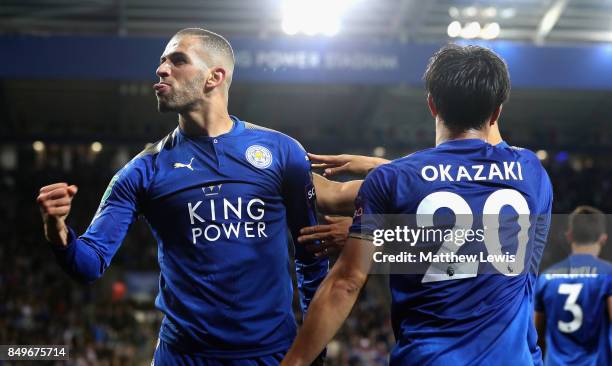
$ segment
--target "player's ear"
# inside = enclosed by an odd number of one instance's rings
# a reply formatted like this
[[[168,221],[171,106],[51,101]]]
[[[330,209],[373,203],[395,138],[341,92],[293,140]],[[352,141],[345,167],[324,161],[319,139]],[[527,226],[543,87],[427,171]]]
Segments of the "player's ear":
[[[430,112],[433,118],[436,118],[438,114],[437,109],[434,103],[433,98],[430,93],[429,95],[428,93],[427,100]]]
[[[220,85],[225,81],[226,75],[226,71],[224,68],[220,67],[214,67],[210,69],[210,73],[206,81],[205,85],[207,89],[212,89]]]

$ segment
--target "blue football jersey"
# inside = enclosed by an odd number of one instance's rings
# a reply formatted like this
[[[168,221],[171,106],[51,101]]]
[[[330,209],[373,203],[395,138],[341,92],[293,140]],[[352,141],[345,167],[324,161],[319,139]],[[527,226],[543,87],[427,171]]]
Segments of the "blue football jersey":
[[[254,125],[233,117],[233,127],[230,132],[216,137],[188,137],[178,128],[162,140],[137,156],[115,175],[104,194],[99,208],[86,233],[79,237],[70,229],[70,242],[67,249],[55,249],[58,259],[68,272],[85,281],[92,281],[101,276],[119,247],[133,221],[141,214],[146,219],[157,241],[160,270],[159,291],[155,304],[165,315],[160,332],[160,338],[175,348],[187,352],[217,358],[257,357],[287,350],[296,334],[296,323],[292,308],[293,293],[288,248],[289,232],[295,240],[302,227],[316,225],[315,193],[311,175],[310,164],[305,151],[297,141],[279,132]],[[296,246],[295,264],[303,313],[328,269],[328,260],[315,258],[301,246]]]
[[[536,292],[535,310],[545,314],[546,322],[546,346],[545,365],[550,366],[562,365],[605,366],[612,364],[611,350],[612,340],[607,302],[612,293],[612,264],[588,254],[574,254],[552,266],[538,277]]]
[[[517,259],[516,269],[509,266],[497,268],[491,263],[484,261],[461,273],[438,271],[439,266],[430,265],[423,274],[391,274],[389,278],[392,300],[392,323],[397,343],[390,355],[390,365],[540,365],[542,361],[532,317],[535,276],[548,233],[552,200],[552,189],[550,181],[538,158],[530,151],[505,145],[493,146],[479,139],[448,140],[434,148],[421,151],[379,167],[367,176],[356,199],[356,213],[350,235],[370,239],[374,231],[385,225],[382,219],[367,220],[367,216],[394,215],[416,215],[416,219],[448,213],[469,219],[474,229],[483,228],[484,214],[497,219],[504,213],[515,217],[519,214],[528,218],[518,232],[511,230],[515,239],[503,239],[503,228],[487,230],[494,235],[459,247],[439,243],[439,254],[443,249],[458,255],[465,251],[477,251],[486,256],[494,252],[511,252]],[[442,265],[451,268],[457,263],[450,261]],[[517,245],[518,238],[525,238],[524,245]]]

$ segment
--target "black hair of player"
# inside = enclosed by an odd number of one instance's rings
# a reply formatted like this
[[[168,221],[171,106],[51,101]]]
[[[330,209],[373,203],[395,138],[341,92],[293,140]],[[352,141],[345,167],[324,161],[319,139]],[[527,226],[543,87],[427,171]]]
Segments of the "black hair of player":
[[[507,100],[510,90],[510,79],[507,66],[502,58],[489,49],[475,45],[462,46],[450,44],[443,47],[432,56],[423,77],[427,91],[432,98],[437,111],[447,128],[456,134],[472,129],[482,129],[495,110]]]
[[[567,230],[571,233],[573,242],[578,245],[586,245],[593,244],[599,240],[602,234],[607,234],[606,223],[606,218],[603,212],[593,207],[584,205],[586,206],[578,206],[569,216],[568,221],[569,226]]]

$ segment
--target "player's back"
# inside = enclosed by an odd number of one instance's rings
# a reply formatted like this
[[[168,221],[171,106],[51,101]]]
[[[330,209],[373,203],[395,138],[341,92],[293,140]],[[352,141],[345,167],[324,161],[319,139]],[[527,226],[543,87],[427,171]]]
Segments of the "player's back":
[[[607,302],[608,297],[612,295],[612,286],[609,279],[612,274],[612,264],[588,254],[574,254],[552,266],[538,277],[536,297],[536,311],[544,312],[546,319],[546,350],[545,365],[586,365],[591,366],[608,365],[612,362],[610,345],[611,340]]]
[[[516,148],[492,146],[481,140],[469,139],[450,141],[395,161],[372,173],[371,179],[379,180],[391,199],[381,212],[392,214],[416,214],[417,227],[431,226],[437,214],[452,211],[456,227],[471,228],[477,233],[480,228],[481,237],[459,246],[457,242],[445,242],[421,251],[432,255],[418,260],[431,262],[421,274],[391,274],[390,279],[393,325],[398,344],[391,353],[391,365],[522,365],[541,364],[541,359],[532,322],[534,275],[540,259],[549,225],[552,191],[548,177],[536,156],[529,151]],[[456,260],[434,259],[437,254],[477,255],[477,263],[460,263]],[[500,213],[513,216],[509,227],[498,229]],[[482,256],[509,254],[515,256],[515,261],[508,257],[482,260]]]

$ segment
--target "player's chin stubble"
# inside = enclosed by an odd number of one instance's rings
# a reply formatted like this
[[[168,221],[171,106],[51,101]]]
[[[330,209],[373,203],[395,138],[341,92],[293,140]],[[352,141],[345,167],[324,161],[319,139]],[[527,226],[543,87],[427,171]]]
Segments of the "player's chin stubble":
[[[168,112],[172,112],[176,111],[181,108],[180,107],[180,101],[178,100],[176,95],[164,95],[160,96],[157,96],[158,104],[158,111],[162,113]]]
[[[187,84],[185,88],[180,88],[184,91],[179,95],[176,94],[176,90],[172,90],[172,94],[167,95],[157,96],[158,102],[158,111],[162,113],[169,112],[176,112],[180,113],[191,108],[190,107],[201,97],[198,95],[204,80],[204,75],[197,77]]]
[[[189,111],[194,103],[190,98],[173,98],[163,99],[158,97],[158,111],[162,113],[171,112],[175,112],[180,113],[184,112]]]
[[[169,107],[167,102],[162,100],[158,97],[158,111],[162,113],[169,112],[173,110]]]

